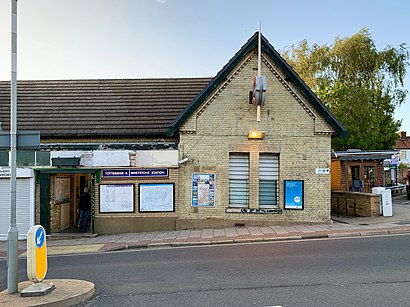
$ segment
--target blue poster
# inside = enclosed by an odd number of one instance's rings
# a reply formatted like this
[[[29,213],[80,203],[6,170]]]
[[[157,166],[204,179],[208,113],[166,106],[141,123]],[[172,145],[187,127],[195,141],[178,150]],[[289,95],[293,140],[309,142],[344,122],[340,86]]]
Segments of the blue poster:
[[[285,180],[284,183],[284,208],[287,209],[292,209],[303,210],[304,202],[304,197],[303,180]]]

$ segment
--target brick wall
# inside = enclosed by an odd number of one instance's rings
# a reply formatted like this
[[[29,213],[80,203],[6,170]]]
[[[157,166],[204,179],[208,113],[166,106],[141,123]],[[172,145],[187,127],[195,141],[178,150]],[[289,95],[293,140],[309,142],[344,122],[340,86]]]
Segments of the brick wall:
[[[315,175],[315,168],[330,168],[331,134],[332,129],[310,104],[304,98],[277,70],[274,65],[267,60],[263,59],[262,72],[267,78],[266,104],[261,107],[261,122],[256,122],[256,107],[248,104],[248,98],[253,82],[253,78],[256,73],[257,59],[254,53],[243,61],[185,123],[180,129],[180,158],[188,155],[189,161],[180,167],[178,224],[180,228],[195,227],[195,220],[197,225],[231,225],[235,221],[248,221],[264,223],[299,222],[330,222],[330,175]],[[259,186],[258,177],[259,153],[273,153],[279,155],[279,209],[283,208],[283,179],[304,179],[304,210],[283,210],[281,214],[260,214],[226,213],[229,203],[229,156],[230,152],[244,152],[250,155],[250,198],[249,208],[259,208],[258,200]],[[191,173],[216,173],[215,207],[191,207]],[[264,140],[248,140],[247,135],[250,130],[259,130],[267,132]]]
[[[349,192],[343,191],[332,191],[332,214],[350,216],[371,217],[380,215],[380,195],[376,195],[368,193]]]

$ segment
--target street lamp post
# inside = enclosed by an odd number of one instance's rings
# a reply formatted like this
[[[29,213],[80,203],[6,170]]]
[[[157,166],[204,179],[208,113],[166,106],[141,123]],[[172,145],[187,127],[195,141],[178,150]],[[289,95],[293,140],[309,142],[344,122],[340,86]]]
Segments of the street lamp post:
[[[11,204],[10,219],[10,227],[8,233],[8,252],[7,257],[8,269],[7,273],[8,293],[18,293],[18,231],[16,223],[16,173],[17,139],[17,0],[11,0],[11,110],[10,133],[10,170],[11,174],[10,183]]]

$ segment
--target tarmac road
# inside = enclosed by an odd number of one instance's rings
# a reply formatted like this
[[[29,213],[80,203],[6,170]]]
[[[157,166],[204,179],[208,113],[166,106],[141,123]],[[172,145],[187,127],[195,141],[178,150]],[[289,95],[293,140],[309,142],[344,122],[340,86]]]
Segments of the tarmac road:
[[[334,218],[334,224],[289,225],[265,227],[246,227],[219,229],[190,230],[147,233],[133,233],[113,235],[85,237],[79,234],[69,239],[63,240],[55,240],[51,239],[47,241],[49,260],[49,264],[53,263],[57,267],[63,269],[59,263],[54,263],[54,255],[69,254],[73,261],[79,257],[92,257],[93,264],[99,258],[109,253],[103,253],[112,250],[125,250],[137,248],[147,248],[147,252],[157,253],[158,248],[204,245],[215,247],[215,245],[254,242],[265,242],[290,241],[314,238],[340,238],[353,237],[357,239],[368,238],[379,235],[410,234],[410,204],[403,195],[394,198],[393,211],[395,216],[391,217],[356,218],[339,216]],[[7,242],[0,242],[0,290],[6,289],[6,266]],[[26,280],[25,268],[26,264],[25,255],[25,241],[20,241],[19,246],[20,250],[19,271],[21,281]],[[245,267],[254,266],[255,258],[244,264]],[[63,294],[67,297],[78,294],[76,291]],[[0,293],[0,306],[8,306],[6,301],[2,302]],[[52,295],[60,297],[59,291],[54,291]],[[49,273],[53,270],[55,266],[49,266]],[[294,255],[288,255],[286,259],[292,259]],[[117,265],[117,260],[113,260],[113,266]],[[383,256],[389,259],[389,253]],[[403,280],[403,284],[407,286],[407,281]],[[82,271],[87,272],[86,265]],[[402,289],[398,283],[395,287]],[[407,259],[407,255],[403,255],[403,259]],[[74,264],[78,266],[78,261]],[[109,269],[109,264],[105,265]],[[47,274],[47,279],[51,277]],[[77,254],[83,255],[73,256]]]
[[[396,235],[398,236],[364,237],[259,243],[232,245],[214,245],[179,248],[150,249],[83,255],[50,257],[50,269],[47,278],[63,278],[89,280],[93,282],[97,290],[96,297],[83,305],[88,306],[261,306],[316,306],[407,306],[410,301],[410,263],[408,259],[410,252],[410,235]]]

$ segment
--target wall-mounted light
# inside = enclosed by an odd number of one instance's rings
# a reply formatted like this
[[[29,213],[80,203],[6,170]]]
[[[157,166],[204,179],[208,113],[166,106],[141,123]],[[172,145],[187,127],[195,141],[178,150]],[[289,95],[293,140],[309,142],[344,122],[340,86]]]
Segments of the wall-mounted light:
[[[261,131],[249,131],[248,135],[248,139],[264,139],[265,135],[265,132]]]

